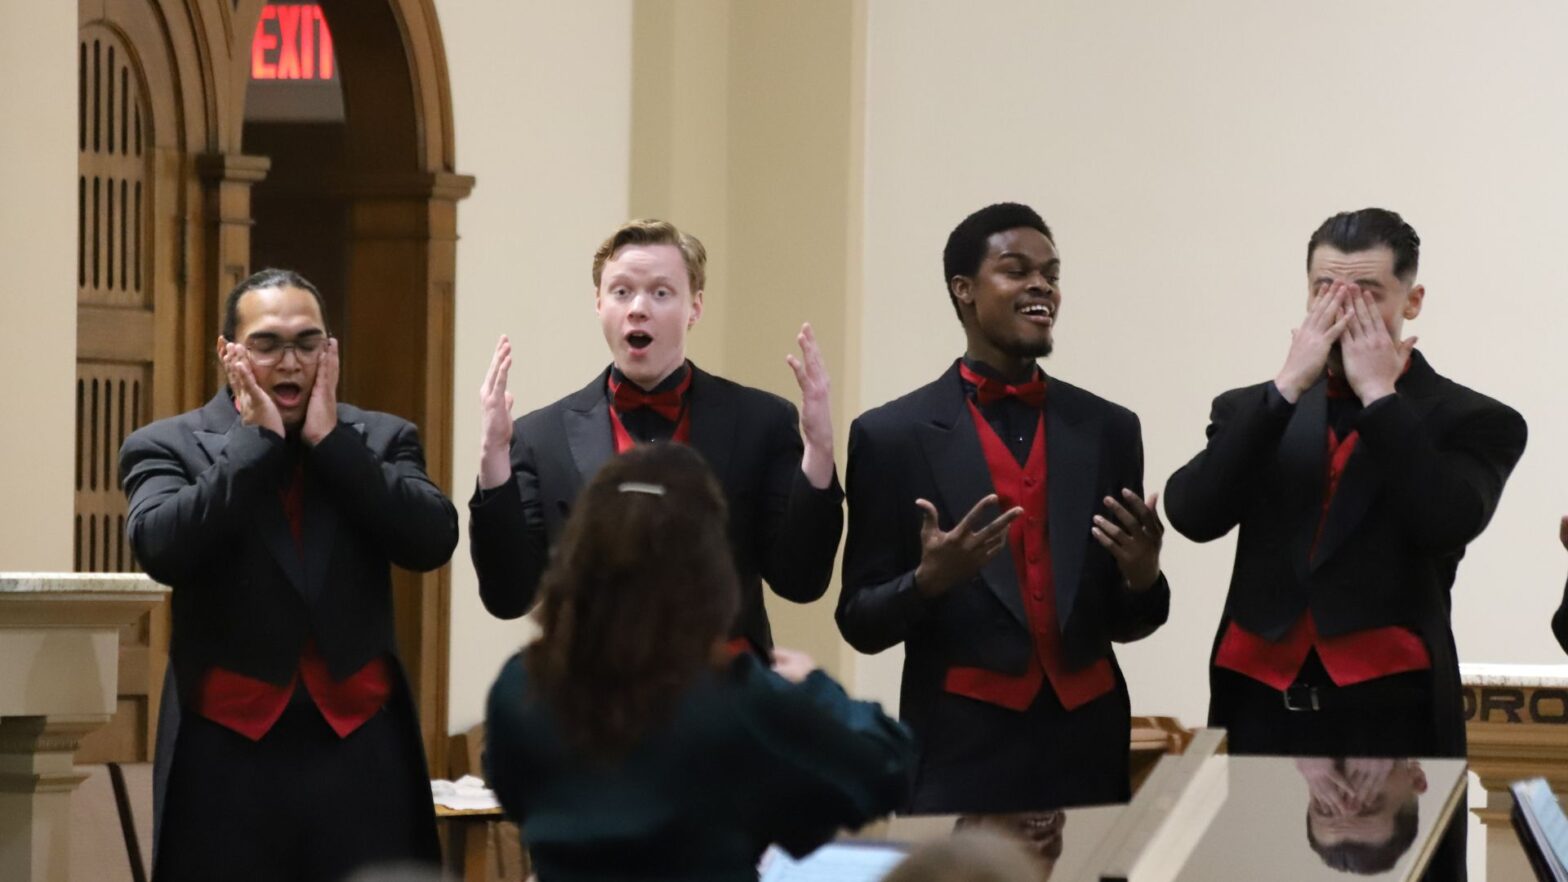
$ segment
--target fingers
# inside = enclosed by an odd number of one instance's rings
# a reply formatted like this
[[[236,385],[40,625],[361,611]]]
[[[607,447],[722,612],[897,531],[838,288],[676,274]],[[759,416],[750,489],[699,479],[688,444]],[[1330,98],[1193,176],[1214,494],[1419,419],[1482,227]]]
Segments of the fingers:
[[[921,529],[923,537],[934,531],[939,531],[938,514],[934,504],[922,498],[915,501],[916,506],[922,510],[922,522]]]
[[[974,538],[983,545],[996,542],[1000,542],[1005,545],[1012,522],[1024,514],[1024,510],[1020,507],[1015,507],[1003,513],[981,528],[975,531]]]
[[[1136,519],[1139,526],[1145,531],[1155,536],[1163,534],[1164,528],[1163,523],[1158,514],[1157,505],[1159,495],[1157,491],[1151,494],[1147,500],[1142,499],[1130,489],[1124,487],[1121,494],[1126,502],[1127,508]]]
[[[1105,496],[1102,501],[1123,530],[1131,534],[1142,531],[1142,525],[1139,518],[1111,496]],[[1137,504],[1142,505],[1141,499]],[[1136,495],[1132,495],[1135,500]]]
[[[827,382],[827,372],[820,348],[816,340],[813,326],[808,322],[803,324],[798,340],[804,356],[808,374],[814,379],[823,383]]]
[[[999,497],[994,493],[980,499],[954,528],[952,532],[962,534],[975,532],[977,523],[981,518],[983,510],[988,506],[996,504]]]
[[[792,371],[798,384],[803,393],[807,390],[810,382],[805,367],[800,360],[791,354],[785,356],[785,360]]]
[[[488,399],[496,387],[498,382],[504,387],[506,373],[510,365],[511,346],[507,335],[503,334],[498,339],[497,346],[486,372],[481,389],[481,397]]]

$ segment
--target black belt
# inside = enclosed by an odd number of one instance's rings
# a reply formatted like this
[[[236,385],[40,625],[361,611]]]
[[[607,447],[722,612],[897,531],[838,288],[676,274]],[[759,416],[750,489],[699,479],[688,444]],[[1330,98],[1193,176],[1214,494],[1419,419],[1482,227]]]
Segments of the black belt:
[[[1375,680],[1349,687],[1296,683],[1281,692],[1284,707],[1291,712],[1314,712],[1326,710],[1361,709],[1430,703],[1431,691],[1402,685],[1378,684]]]

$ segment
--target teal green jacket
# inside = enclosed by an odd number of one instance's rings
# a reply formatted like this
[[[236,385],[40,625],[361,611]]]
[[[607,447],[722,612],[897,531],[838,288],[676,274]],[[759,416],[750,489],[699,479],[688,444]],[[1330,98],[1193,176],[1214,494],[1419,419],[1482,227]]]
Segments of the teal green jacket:
[[[819,670],[793,685],[745,654],[723,670],[704,674],[681,697],[667,721],[641,740],[623,759],[609,764],[588,762],[568,747],[518,655],[507,662],[489,695],[485,760],[489,782],[509,816],[520,823],[540,881],[634,879],[755,880],[758,857],[773,842],[800,857],[832,837],[839,828],[854,828],[891,811],[905,802],[915,754],[911,733],[873,703],[851,700],[837,683]]]

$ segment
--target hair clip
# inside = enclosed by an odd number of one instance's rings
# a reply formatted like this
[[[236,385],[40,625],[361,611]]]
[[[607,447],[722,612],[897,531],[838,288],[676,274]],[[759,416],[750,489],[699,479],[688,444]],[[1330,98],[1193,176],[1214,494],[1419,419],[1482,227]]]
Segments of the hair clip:
[[[638,482],[624,482],[618,485],[618,492],[625,493],[641,493],[656,496],[663,496],[666,492],[666,487],[657,484]]]

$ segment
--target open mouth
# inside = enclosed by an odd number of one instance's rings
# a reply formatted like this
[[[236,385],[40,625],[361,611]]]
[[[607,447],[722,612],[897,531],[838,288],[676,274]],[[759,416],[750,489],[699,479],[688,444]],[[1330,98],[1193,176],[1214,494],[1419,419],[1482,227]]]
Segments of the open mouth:
[[[651,335],[643,331],[631,331],[624,337],[629,347],[635,351],[642,351],[652,344],[653,340]]]
[[[1017,309],[1018,313],[1031,322],[1048,327],[1054,325],[1055,308],[1051,303],[1037,301],[1024,304]]]
[[[302,388],[298,384],[285,382],[272,387],[273,398],[279,405],[286,408],[296,406],[302,399]]]

